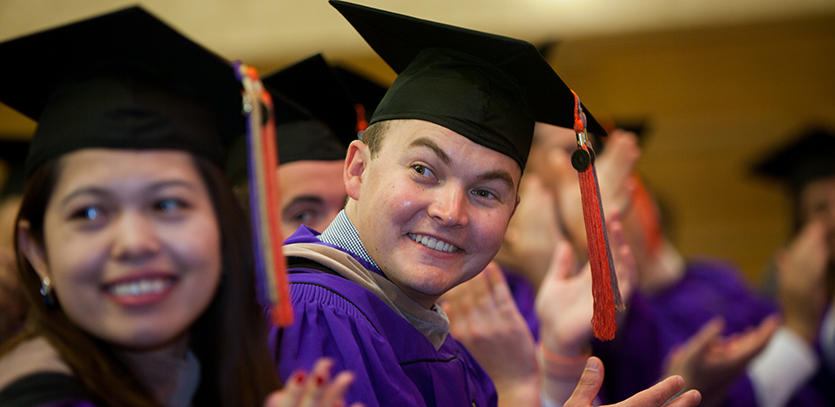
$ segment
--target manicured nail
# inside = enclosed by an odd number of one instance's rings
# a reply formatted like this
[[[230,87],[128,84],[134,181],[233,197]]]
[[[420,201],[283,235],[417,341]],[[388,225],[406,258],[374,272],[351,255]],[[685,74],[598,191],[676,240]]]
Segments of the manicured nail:
[[[304,382],[306,377],[305,373],[303,372],[299,372],[297,375],[295,380],[297,384],[300,384]]]
[[[599,362],[598,360],[594,358],[590,358],[587,362],[585,369],[588,370],[595,371],[599,370]]]
[[[315,382],[317,386],[318,386],[322,385],[324,381],[324,377],[321,375],[317,375],[315,378]]]

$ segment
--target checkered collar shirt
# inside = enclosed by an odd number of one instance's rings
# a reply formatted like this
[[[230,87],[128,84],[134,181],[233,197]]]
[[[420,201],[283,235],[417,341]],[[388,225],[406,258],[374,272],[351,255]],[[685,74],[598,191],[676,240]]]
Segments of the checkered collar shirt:
[[[356,229],[345,213],[343,208],[332,222],[317,238],[321,241],[333,245],[349,252],[359,257],[379,270],[379,267],[370,256],[363,245]]]

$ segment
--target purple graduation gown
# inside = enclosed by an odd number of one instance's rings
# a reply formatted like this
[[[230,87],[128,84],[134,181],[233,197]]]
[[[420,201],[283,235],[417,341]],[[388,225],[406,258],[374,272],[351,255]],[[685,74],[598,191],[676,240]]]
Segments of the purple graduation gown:
[[[628,313],[620,325],[615,340],[608,342],[593,341],[593,352],[604,362],[607,378],[599,395],[607,403],[619,402],[656,383],[663,373],[665,359],[670,350],[686,341],[714,316],[722,316],[725,321],[725,335],[741,332],[757,325],[766,317],[776,312],[776,308],[769,302],[755,295],[740,277],[736,269],[725,263],[707,260],[689,262],[684,276],[679,282],[660,293],[650,296],[637,292],[631,300]],[[757,406],[754,391],[748,376],[744,374],[731,386],[725,406]],[[819,405],[803,395],[809,390],[803,387],[789,405]]]
[[[286,380],[296,369],[303,368],[309,371],[318,358],[326,356],[334,360],[334,372],[350,369],[357,377],[346,395],[346,403],[361,402],[368,407],[389,406],[497,406],[497,394],[492,381],[468,351],[449,334],[438,351],[423,334],[369,291],[342,277],[311,269],[292,269],[288,277],[295,319],[294,324],[282,330],[271,328],[270,341],[282,380]],[[286,240],[284,244],[303,243],[323,244],[310,229],[303,227]],[[361,264],[372,267],[354,255]]]

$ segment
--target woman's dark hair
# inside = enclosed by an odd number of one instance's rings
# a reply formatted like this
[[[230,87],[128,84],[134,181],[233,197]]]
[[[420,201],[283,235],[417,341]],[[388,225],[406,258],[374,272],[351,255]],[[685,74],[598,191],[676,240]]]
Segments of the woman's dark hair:
[[[190,348],[201,362],[201,382],[192,403],[198,406],[261,406],[269,394],[281,386],[267,346],[266,319],[255,295],[255,280],[249,223],[237,202],[222,170],[205,158],[195,157],[194,162],[209,192],[221,234],[222,276],[214,300],[190,329]],[[69,319],[60,306],[46,306],[39,292],[42,281],[23,255],[16,239],[15,243],[20,280],[30,307],[25,330],[20,336],[6,343],[0,351],[1,356],[29,337],[42,336],[55,348],[96,402],[109,406],[156,406],[160,405],[108,344],[82,330]],[[34,171],[27,183],[17,221],[28,220],[30,237],[43,246],[45,211],[61,171],[60,158],[46,163]]]

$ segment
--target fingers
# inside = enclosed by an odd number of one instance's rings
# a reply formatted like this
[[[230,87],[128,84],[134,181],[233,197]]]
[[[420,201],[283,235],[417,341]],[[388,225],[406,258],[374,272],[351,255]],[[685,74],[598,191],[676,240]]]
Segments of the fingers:
[[[615,270],[619,283],[619,287],[621,290],[621,295],[624,300],[630,298],[632,289],[637,282],[637,266],[630,247],[627,243],[624,233],[623,225],[619,218],[619,216],[616,212],[607,226],[613,243],[613,251],[615,263]]]
[[[554,255],[552,257],[548,273],[555,280],[564,280],[568,278],[568,276],[572,274],[572,270],[574,263],[574,254],[570,244],[564,240],[557,243]]]
[[[708,349],[710,345],[719,339],[724,328],[724,322],[723,318],[718,316],[713,318],[700,328],[698,332],[687,341],[683,348],[685,353],[692,356],[703,355]]]
[[[330,372],[333,365],[333,360],[326,358],[320,358],[314,366],[304,387],[304,393],[301,398],[300,402],[296,405],[300,407],[305,406],[316,406],[317,401],[321,399],[324,385],[330,381]]]
[[[689,390],[680,396],[669,402],[665,407],[691,407],[696,406],[700,404],[702,399],[700,392],[697,390]]]
[[[499,308],[513,301],[512,294],[502,271],[496,262],[491,262],[484,271],[483,274],[485,275],[489,291],[497,304]]]
[[[603,381],[604,375],[603,363],[597,357],[590,357],[587,362],[584,370],[574,391],[571,396],[564,405],[564,407],[570,407],[591,406],[598,393]]]
[[[344,397],[353,382],[355,377],[353,373],[348,371],[344,371],[339,373],[323,391],[320,400],[315,404],[311,404],[311,406],[323,406],[327,407],[334,406],[345,406]]]
[[[269,396],[264,405],[266,407],[292,407],[296,406],[298,401],[302,398],[304,392],[307,375],[302,371],[296,371],[289,377],[282,390],[274,392]]]
[[[263,405],[267,407],[322,407],[345,406],[344,397],[354,379],[354,374],[347,371],[341,372],[332,381],[330,378],[333,361],[327,358],[322,358],[317,361],[309,376],[302,371],[298,371],[292,374],[285,384],[284,388],[271,394]]]
[[[683,388],[684,384],[684,380],[679,376],[670,376],[670,377],[622,402],[614,405],[618,407],[636,406],[657,407],[663,406],[666,402]],[[699,400],[694,404],[681,404],[680,397],[676,402],[676,407],[691,406],[697,405]]]
[[[740,366],[744,366],[764,349],[767,345],[771,337],[779,327],[781,323],[781,319],[776,315],[772,315],[763,320],[757,328],[736,337],[728,344],[724,358],[729,363],[733,363]]]

